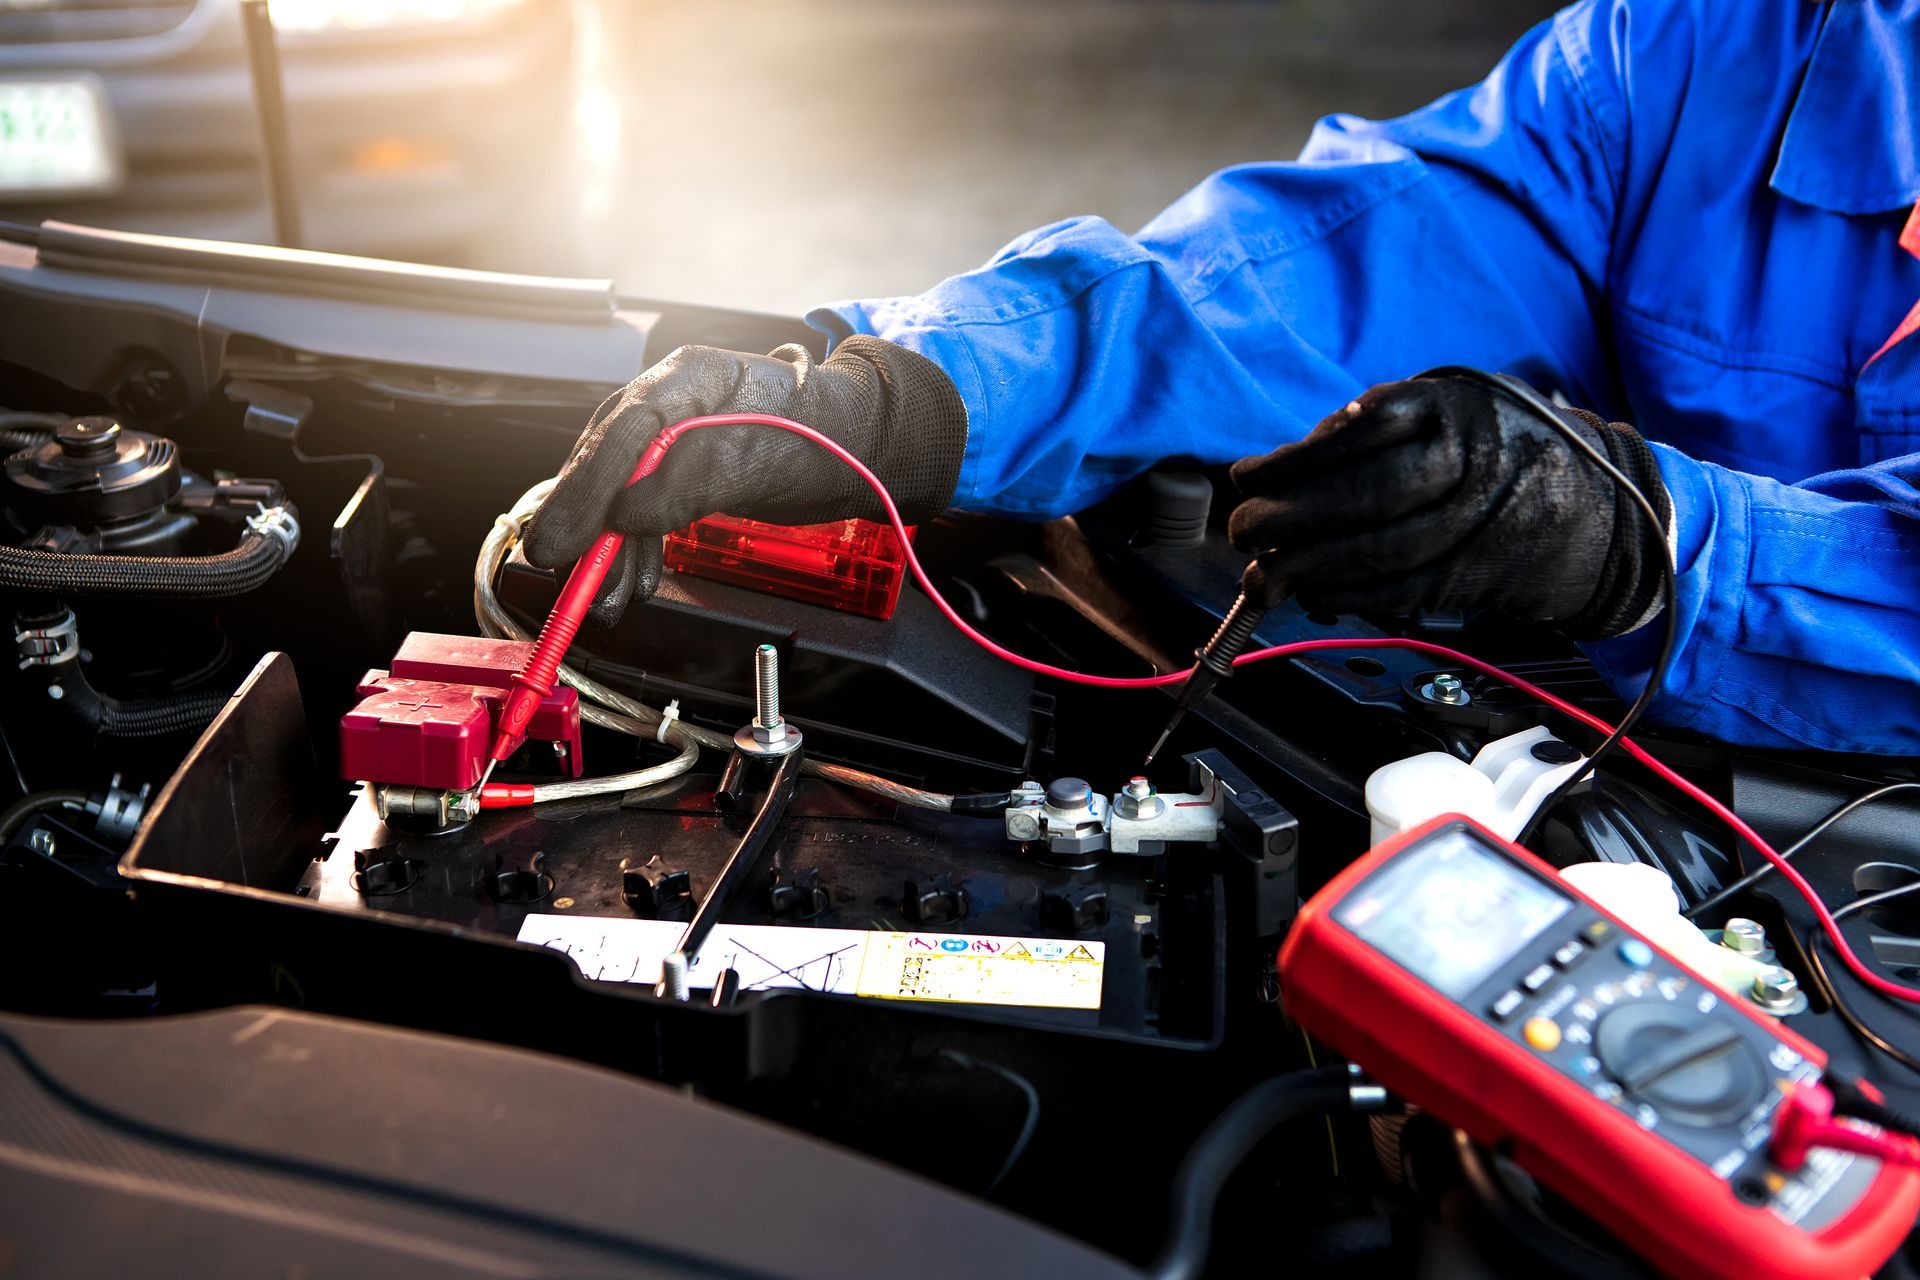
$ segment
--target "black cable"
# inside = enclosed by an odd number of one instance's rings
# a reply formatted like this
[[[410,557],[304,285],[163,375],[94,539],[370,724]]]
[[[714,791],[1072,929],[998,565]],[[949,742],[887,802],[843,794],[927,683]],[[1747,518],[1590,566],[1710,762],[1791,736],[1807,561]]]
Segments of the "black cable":
[[[1176,1174],[1166,1244],[1145,1272],[1153,1280],[1191,1280],[1202,1273],[1209,1253],[1213,1215],[1219,1196],[1230,1176],[1269,1133],[1288,1120],[1345,1105],[1351,1076],[1344,1065],[1299,1071],[1264,1081],[1240,1096],[1208,1126],[1185,1156]]]
[[[1025,1099],[1026,1109],[1022,1126],[997,1172],[982,1189],[981,1196],[990,1195],[1005,1179],[1027,1150],[1037,1129],[1041,1107],[1041,1099],[1035,1086],[1023,1075],[1000,1064],[951,1049],[941,1049],[938,1056],[964,1068],[979,1070],[995,1075],[1015,1087]]]
[[[288,538],[249,530],[233,550],[209,555],[173,557],[142,555],[71,554],[0,545],[0,588],[70,596],[138,596],[148,598],[221,598],[247,593],[266,583],[292,555],[292,544]]]
[[[1860,1080],[1829,1073],[1824,1082],[1833,1096],[1835,1113],[1865,1120],[1887,1130],[1911,1136],[1920,1136],[1920,1119],[1891,1107],[1868,1091]]]
[[[950,811],[956,814],[976,816],[996,816],[1003,813],[1011,803],[1011,793],[1004,792],[955,795],[952,799]]]
[[[1862,1018],[1849,1006],[1830,977],[1820,956],[1820,945],[1825,935],[1824,931],[1817,930],[1809,936],[1807,956],[1815,978],[1833,1009],[1850,1028],[1868,1044],[1915,1074],[1920,1076],[1920,1061],[1894,1045],[1866,1024]]]
[[[1851,799],[1831,811],[1810,829],[1779,853],[1783,861],[1790,859],[1840,821],[1857,809],[1890,795],[1906,791],[1920,791],[1920,782],[1901,782],[1886,785]],[[1768,861],[1711,895],[1683,913],[1690,920],[1696,920],[1750,889],[1776,868],[1774,863]]]
[[[30,794],[31,788],[19,762],[18,757],[5,730],[4,725],[0,725],[0,755],[4,755],[8,767],[22,796]]]
[[[1630,499],[1653,528],[1659,549],[1661,612],[1664,616],[1662,639],[1645,686],[1613,729],[1580,767],[1542,801],[1515,841],[1525,846],[1545,816],[1565,795],[1591,775],[1599,763],[1637,725],[1663,684],[1674,657],[1678,636],[1676,571],[1668,547],[1668,527],[1646,496],[1616,465],[1561,416],[1557,407],[1523,382],[1466,366],[1448,365],[1427,371],[1420,377],[1454,377],[1476,382],[1503,395],[1531,412],[1578,453],[1601,470],[1617,488]]]
[[[1920,872],[1914,872],[1915,879],[1905,884],[1889,889],[1877,892],[1849,903],[1832,913],[1835,922],[1853,913],[1920,890]]]

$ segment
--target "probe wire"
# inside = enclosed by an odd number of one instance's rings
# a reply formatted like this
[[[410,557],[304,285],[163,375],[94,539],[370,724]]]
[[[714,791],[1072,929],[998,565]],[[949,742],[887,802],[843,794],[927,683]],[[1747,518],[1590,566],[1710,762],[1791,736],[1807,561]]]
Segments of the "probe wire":
[[[1615,744],[1656,775],[1707,809],[1759,852],[1789,882],[1814,913],[1841,961],[1864,983],[1885,996],[1920,1005],[1920,989],[1887,979],[1872,971],[1853,950],[1820,895],[1798,870],[1732,809],[1623,735],[1627,720],[1617,727],[1544,689],[1481,660],[1441,645],[1408,638],[1371,638],[1308,640],[1273,646],[1238,656],[1234,666],[1314,652],[1373,648],[1411,650],[1463,665],[1506,683],[1604,735],[1603,747]],[[1189,677],[1185,670],[1145,677],[1110,677],[1077,672],[1028,658],[1000,645],[971,626],[936,589],[908,539],[905,524],[883,482],[854,453],[816,429],[788,418],[758,413],[724,413],[687,418],[662,430],[647,446],[635,471],[635,481],[653,474],[675,442],[692,430],[729,426],[773,427],[808,439],[842,461],[873,491],[898,537],[911,574],[941,614],[967,638],[1001,659],[1032,673],[1091,687],[1123,689],[1156,688],[1180,683]],[[1629,719],[1652,694],[1662,672],[1656,667],[1646,689],[1628,714]],[[1644,505],[1645,496],[1628,486]]]
[[[1790,859],[1856,810],[1876,802],[1886,796],[1920,790],[1920,782],[1896,782],[1879,787],[1850,799],[1831,811],[1813,827],[1780,852],[1781,860]],[[1689,920],[1696,920],[1713,912],[1742,893],[1750,889],[1774,870],[1773,863],[1763,863],[1684,912]],[[1835,914],[1836,920],[1851,910],[1849,905]]]
[[[1659,549],[1661,640],[1645,684],[1621,718],[1581,765],[1539,803],[1515,840],[1525,846],[1547,813],[1594,772],[1601,759],[1617,748],[1645,714],[1665,680],[1678,643],[1677,577],[1665,523],[1644,493],[1602,451],[1564,420],[1553,404],[1523,381],[1468,366],[1446,365],[1425,372],[1419,377],[1453,377],[1475,382],[1522,405],[1569,446],[1609,478],[1613,485],[1635,505],[1636,513],[1651,525]]]

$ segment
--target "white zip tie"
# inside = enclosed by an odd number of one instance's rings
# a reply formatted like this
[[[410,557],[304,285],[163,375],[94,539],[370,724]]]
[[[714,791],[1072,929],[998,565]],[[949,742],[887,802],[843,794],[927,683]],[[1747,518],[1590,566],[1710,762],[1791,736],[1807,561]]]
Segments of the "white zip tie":
[[[656,741],[664,746],[667,742],[667,734],[670,727],[679,717],[679,701],[675,699],[670,701],[661,713],[661,719],[656,732]]]

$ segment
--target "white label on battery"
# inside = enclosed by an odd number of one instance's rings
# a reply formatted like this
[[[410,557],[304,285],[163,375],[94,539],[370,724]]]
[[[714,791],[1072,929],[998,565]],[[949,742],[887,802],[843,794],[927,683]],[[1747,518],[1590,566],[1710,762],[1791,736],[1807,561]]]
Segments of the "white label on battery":
[[[1046,939],[918,933],[878,933],[871,935],[859,974],[858,995],[877,998],[1094,1010],[1100,1007],[1104,960],[1104,943]]]
[[[688,969],[691,986],[710,988],[717,973],[729,967],[739,973],[741,990],[792,988],[879,998],[1036,1007],[1099,1009],[1105,946],[1101,942],[934,933],[901,933],[722,924],[715,927]],[[685,925],[679,922],[531,913],[523,922],[517,940],[568,953],[588,979],[655,985],[660,981],[663,958],[677,946]]]

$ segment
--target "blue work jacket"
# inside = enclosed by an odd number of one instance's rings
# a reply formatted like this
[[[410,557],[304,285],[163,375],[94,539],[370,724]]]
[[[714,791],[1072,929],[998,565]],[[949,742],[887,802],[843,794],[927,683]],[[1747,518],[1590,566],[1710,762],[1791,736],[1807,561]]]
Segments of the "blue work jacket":
[[[1920,298],[1920,221],[1900,243],[1920,189],[1920,0],[1585,0],[1528,33],[1484,82],[1398,120],[1323,119],[1298,161],[1239,165],[1211,176],[1132,237],[1097,218],[1075,218],[1022,235],[983,267],[913,297],[838,303],[809,317],[832,336],[873,332],[930,356],[961,388],[971,423],[957,506],[1033,518],[1072,512],[1166,457],[1221,463],[1296,439],[1364,388],[1450,362],[1508,371],[1640,430],[1653,440],[1674,503],[1680,650],[1654,706],[1658,717],[1738,743],[1920,754],[1920,335],[1888,343]],[[1587,649],[1622,693],[1645,685],[1657,626]]]

